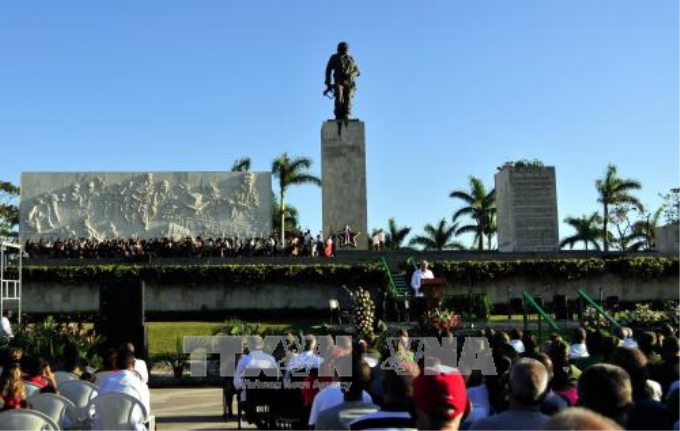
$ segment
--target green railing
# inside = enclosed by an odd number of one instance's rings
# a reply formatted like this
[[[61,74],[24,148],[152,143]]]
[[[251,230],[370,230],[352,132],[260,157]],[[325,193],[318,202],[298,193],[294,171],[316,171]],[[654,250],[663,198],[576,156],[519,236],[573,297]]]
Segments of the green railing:
[[[621,325],[612,317],[598,304],[582,289],[579,289],[577,293],[578,293],[580,301],[579,302],[579,316],[582,316],[582,301],[586,302],[595,309],[597,313],[603,317],[609,322],[612,327],[620,327]]]
[[[543,309],[535,300],[532,294],[530,294],[527,290],[523,290],[522,295],[525,304],[527,304],[537,312],[538,318],[538,339],[542,341],[542,321],[543,319],[554,332],[559,332],[560,328],[553,318],[548,314]],[[528,307],[525,305],[523,308],[523,319],[525,332],[528,329]]]
[[[414,257],[409,256],[406,261],[407,266],[408,265],[410,264],[415,272],[418,268],[418,266],[416,262],[413,258]]]
[[[382,266],[384,271],[387,276],[387,288],[388,294],[391,298],[395,298],[399,296],[394,280],[392,276],[391,270],[385,258],[381,257]]]

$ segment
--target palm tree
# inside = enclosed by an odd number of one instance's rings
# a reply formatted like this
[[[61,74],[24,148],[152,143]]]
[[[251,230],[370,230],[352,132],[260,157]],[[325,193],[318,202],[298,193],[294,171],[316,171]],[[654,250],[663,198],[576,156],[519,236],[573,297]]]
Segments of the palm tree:
[[[609,211],[610,206],[619,203],[623,204],[627,203],[632,204],[641,209],[642,205],[638,199],[630,194],[631,191],[641,189],[641,184],[638,180],[620,178],[617,174],[617,167],[613,164],[609,164],[604,178],[596,180],[596,188],[599,194],[598,202],[602,203],[603,207],[603,216],[602,235],[605,253],[609,251],[609,239],[608,224],[610,216]]]
[[[451,226],[447,226],[446,219],[442,218],[436,227],[431,224],[427,224],[424,228],[424,235],[418,235],[411,239],[409,243],[411,245],[418,245],[422,246],[424,250],[465,249],[464,245],[457,241],[452,241],[452,238],[456,236],[458,231],[458,224],[454,222]]]
[[[473,176],[469,176],[470,191],[455,190],[450,193],[450,197],[462,200],[466,205],[454,213],[453,218],[454,223],[461,217],[465,215],[469,216],[474,222],[474,224],[466,225],[459,228],[458,233],[474,233],[478,246],[479,251],[484,249],[484,237],[489,238],[489,247],[491,246],[490,239],[496,232],[494,220],[496,212],[495,201],[495,188],[487,192],[485,187],[481,180]]]
[[[278,177],[280,189],[279,200],[280,205],[281,237],[281,246],[283,247],[285,243],[285,198],[287,189],[290,185],[313,184],[321,186],[321,180],[317,177],[305,171],[312,166],[312,160],[305,157],[299,157],[290,159],[285,152],[283,155],[273,161],[272,168],[272,173]]]
[[[644,220],[640,220],[634,223],[632,227],[632,233],[628,239],[631,243],[628,248],[628,250],[635,251],[652,250],[656,249],[655,232],[655,228],[660,226],[663,213],[665,208],[662,206],[656,210],[653,214],[646,214]]]
[[[289,232],[292,231],[299,231],[299,212],[295,206],[288,204],[285,209],[285,225]],[[277,198],[273,194],[272,207],[272,226],[274,226],[280,222],[281,207],[279,203]]]
[[[411,231],[411,227],[401,227],[397,225],[395,218],[390,218],[388,222],[388,231],[386,235],[386,248],[390,250],[397,250],[401,249],[403,241],[404,241]]]
[[[577,231],[574,235],[563,239],[560,243],[560,248],[563,248],[567,246],[571,249],[579,242],[583,242],[586,250],[588,250],[589,244],[592,244],[597,251],[601,250],[598,241],[602,236],[602,232],[601,228],[602,220],[601,216],[596,211],[589,216],[585,215],[578,218],[570,217],[566,217],[563,221],[573,227]]]
[[[251,159],[248,157],[242,157],[242,158],[235,160],[232,166],[231,171],[232,172],[246,172],[250,170],[251,164]]]

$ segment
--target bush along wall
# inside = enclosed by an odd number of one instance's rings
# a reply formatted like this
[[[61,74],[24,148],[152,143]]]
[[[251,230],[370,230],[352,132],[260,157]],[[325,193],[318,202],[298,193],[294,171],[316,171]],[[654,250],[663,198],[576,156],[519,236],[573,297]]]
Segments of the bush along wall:
[[[267,283],[316,282],[351,286],[384,285],[386,275],[380,262],[366,264],[352,265],[341,264],[277,265],[265,264],[183,265],[133,264],[65,266],[37,266],[28,264],[23,266],[23,281],[28,282],[92,282],[114,280],[134,280],[199,283],[204,282],[216,282],[237,286]],[[431,262],[436,275],[444,277],[451,283],[459,283],[463,285],[473,285],[505,278],[522,277],[538,280],[575,280],[607,274],[646,279],[653,278],[678,277],[680,266],[678,257],[635,257],[602,258],[544,259],[508,261],[437,261]],[[409,273],[413,270],[408,264],[402,263],[403,271]]]

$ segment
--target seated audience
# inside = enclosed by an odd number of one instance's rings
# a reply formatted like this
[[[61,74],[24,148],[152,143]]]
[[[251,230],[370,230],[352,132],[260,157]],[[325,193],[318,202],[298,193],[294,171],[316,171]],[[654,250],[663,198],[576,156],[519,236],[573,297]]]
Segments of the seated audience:
[[[563,411],[555,415],[546,423],[545,430],[615,430],[624,430],[621,426],[612,420],[593,411],[579,407],[574,407]]]
[[[485,419],[481,419],[472,424],[470,429],[485,430],[537,430],[542,429],[550,418],[539,411],[548,385],[548,373],[544,365],[534,359],[521,358],[511,367],[508,383],[508,391],[509,409],[503,412]]]
[[[3,371],[2,377],[0,380],[1,384],[0,399],[3,403],[2,410],[27,408],[26,395],[24,383],[20,366],[17,362],[6,367]]]
[[[309,423],[314,425],[314,429],[320,430],[349,429],[349,423],[362,416],[378,411],[380,407],[376,406],[366,391],[371,380],[371,368],[356,354],[351,358],[352,364],[351,376],[341,378],[341,382],[350,385],[339,392],[332,387],[325,388],[315,397]],[[340,399],[336,398],[339,393]]]
[[[418,429],[430,430],[455,430],[459,429],[462,419],[470,410],[464,379],[457,370],[446,366],[436,366],[425,368],[413,381],[413,403],[416,409],[417,423]]]
[[[619,366],[604,363],[591,365],[582,374],[578,383],[579,405],[589,409],[613,420],[622,427],[626,425],[630,411],[633,405],[633,391],[630,378],[627,372]]]
[[[362,416],[349,423],[350,430],[400,429],[416,429],[416,423],[411,413],[411,398],[413,391],[413,373],[405,373],[392,368],[382,369],[382,373],[384,396],[384,403],[379,411]]]
[[[570,347],[569,354],[570,359],[574,360],[575,359],[588,357],[589,354],[586,343],[586,339],[587,335],[585,329],[579,327],[574,329],[572,339],[572,343]]]
[[[26,375],[26,380],[35,384],[41,388],[40,393],[57,393],[57,384],[48,362],[42,358],[40,358],[29,356],[24,356],[21,361],[22,370]]]

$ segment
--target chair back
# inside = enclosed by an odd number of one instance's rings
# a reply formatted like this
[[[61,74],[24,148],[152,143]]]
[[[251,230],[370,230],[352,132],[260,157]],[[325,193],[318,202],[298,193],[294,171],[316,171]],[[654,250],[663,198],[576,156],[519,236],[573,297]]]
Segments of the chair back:
[[[11,410],[7,410],[0,413],[0,430],[42,430],[57,431],[61,428],[50,417],[36,410],[20,409],[13,409]]]
[[[81,426],[87,423],[90,417],[88,406],[91,400],[98,395],[98,388],[93,384],[83,380],[71,380],[63,383],[58,388],[61,395],[71,401],[75,406],[77,421],[77,426]]]
[[[136,424],[146,423],[148,419],[148,413],[145,407],[140,400],[131,395],[121,392],[107,392],[100,394],[90,401],[89,408],[94,408],[94,423],[96,429],[115,430],[126,430],[135,429]]]
[[[62,383],[66,381],[73,380],[79,380],[79,377],[73,373],[65,371],[57,371],[53,373],[57,386],[57,387]]]
[[[76,426],[78,419],[75,405],[72,401],[60,395],[51,393],[42,393],[31,397],[28,401],[29,407],[47,415],[63,429],[68,429]]]
[[[28,381],[24,381],[25,392],[26,394],[26,398],[29,398],[35,395],[39,394],[42,388],[38,385],[35,383]]]

